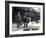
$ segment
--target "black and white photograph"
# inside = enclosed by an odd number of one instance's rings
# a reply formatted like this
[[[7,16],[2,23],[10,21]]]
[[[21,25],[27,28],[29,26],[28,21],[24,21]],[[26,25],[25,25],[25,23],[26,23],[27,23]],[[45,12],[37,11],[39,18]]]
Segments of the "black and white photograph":
[[[33,7],[35,8],[31,7],[12,7],[12,31],[29,31],[33,30],[31,31],[35,30],[39,30],[40,28],[40,8],[37,8]]]
[[[44,11],[43,11],[43,6],[44,4],[42,4],[41,3],[37,5],[37,4],[20,4],[20,3],[15,3],[15,2],[14,3],[11,2],[11,3],[9,3],[9,35],[19,35],[20,34],[21,35],[22,34],[23,35],[23,34],[40,34],[40,33],[43,33],[44,28],[43,27],[45,27],[43,26],[44,25],[43,22],[44,22],[44,19],[43,19],[44,17],[43,17],[43,13]],[[41,5],[40,4],[41,4]],[[8,9],[8,8],[7,9]],[[8,17],[8,16],[7,17]]]

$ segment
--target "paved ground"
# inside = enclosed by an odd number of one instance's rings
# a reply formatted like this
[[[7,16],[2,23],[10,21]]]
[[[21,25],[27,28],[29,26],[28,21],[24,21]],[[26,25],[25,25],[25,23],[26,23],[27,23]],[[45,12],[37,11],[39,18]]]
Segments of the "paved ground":
[[[24,28],[24,24],[20,25],[20,28],[17,28],[17,24],[14,24],[12,25],[12,31],[23,31],[24,29],[30,29],[31,31],[32,29],[34,30],[34,29],[39,29],[40,23],[37,24],[38,23],[32,22],[32,23],[30,22],[28,23],[28,28]],[[33,24],[32,24],[33,23]]]

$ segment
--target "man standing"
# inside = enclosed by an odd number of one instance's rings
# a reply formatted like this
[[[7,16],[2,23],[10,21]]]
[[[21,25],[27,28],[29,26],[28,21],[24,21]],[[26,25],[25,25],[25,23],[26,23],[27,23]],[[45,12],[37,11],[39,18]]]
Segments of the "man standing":
[[[17,17],[17,28],[20,28],[21,18],[20,12],[18,12]]]

